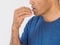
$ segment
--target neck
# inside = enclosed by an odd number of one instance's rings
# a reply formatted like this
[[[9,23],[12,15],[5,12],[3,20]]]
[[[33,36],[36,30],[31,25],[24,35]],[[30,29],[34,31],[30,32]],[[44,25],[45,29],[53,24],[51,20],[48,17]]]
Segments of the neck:
[[[60,7],[55,5],[56,6],[51,7],[51,9],[49,11],[42,15],[45,21],[47,22],[51,22],[58,19],[60,16]]]

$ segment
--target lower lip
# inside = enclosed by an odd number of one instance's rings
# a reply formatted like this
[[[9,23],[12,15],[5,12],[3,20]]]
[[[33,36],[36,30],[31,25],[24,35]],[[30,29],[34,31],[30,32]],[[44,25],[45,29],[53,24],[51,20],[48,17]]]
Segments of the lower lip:
[[[35,11],[35,7],[34,9],[31,10],[34,11]]]

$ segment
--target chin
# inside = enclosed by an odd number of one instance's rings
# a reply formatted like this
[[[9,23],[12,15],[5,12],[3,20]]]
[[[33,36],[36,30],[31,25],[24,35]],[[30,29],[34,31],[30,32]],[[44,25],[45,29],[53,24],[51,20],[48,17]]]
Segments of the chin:
[[[41,16],[43,14],[35,12],[34,11],[34,15],[37,16]]]
[[[33,14],[36,16],[40,16],[42,15]]]

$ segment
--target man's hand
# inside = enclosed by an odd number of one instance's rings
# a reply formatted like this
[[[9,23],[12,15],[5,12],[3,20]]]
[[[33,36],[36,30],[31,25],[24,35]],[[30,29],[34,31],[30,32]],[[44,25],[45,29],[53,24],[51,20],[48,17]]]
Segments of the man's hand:
[[[20,8],[16,10],[15,10],[14,14],[14,18],[12,28],[12,34],[11,41],[10,45],[22,45],[20,41],[19,34],[19,28],[21,25],[25,17],[27,17],[31,16],[32,13],[30,9],[26,7],[21,7],[23,8]]]
[[[14,26],[17,28],[19,28],[25,17],[27,17],[31,16],[32,13],[30,9],[26,7],[21,7],[23,8],[20,8],[16,10],[15,10],[14,14],[14,18],[13,25]]]

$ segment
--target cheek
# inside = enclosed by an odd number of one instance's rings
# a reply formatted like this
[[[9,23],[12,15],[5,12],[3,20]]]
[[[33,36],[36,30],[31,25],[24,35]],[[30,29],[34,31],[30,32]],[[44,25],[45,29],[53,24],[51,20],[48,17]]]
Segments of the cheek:
[[[36,12],[38,15],[44,13],[47,9],[48,8],[45,3],[40,3],[42,4],[38,4],[36,8]]]
[[[39,10],[43,10],[47,8],[48,8],[49,4],[46,2],[41,2],[37,4],[37,9]]]

